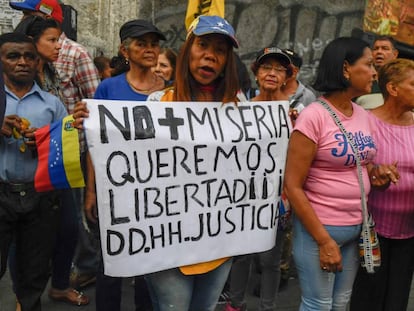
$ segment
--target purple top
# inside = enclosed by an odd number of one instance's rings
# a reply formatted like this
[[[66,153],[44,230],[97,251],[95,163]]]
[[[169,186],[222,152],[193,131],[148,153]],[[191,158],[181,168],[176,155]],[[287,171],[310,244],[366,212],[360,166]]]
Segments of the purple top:
[[[368,207],[376,223],[376,229],[379,234],[387,238],[400,239],[404,239],[414,237],[414,135],[414,125],[408,126],[402,126],[385,123],[379,119],[370,111],[369,115],[376,127],[373,134],[377,148],[377,155],[374,162],[378,164],[390,164],[398,160],[397,167],[400,175],[400,179],[396,185],[392,184],[384,191],[378,190],[372,188],[369,196]]]

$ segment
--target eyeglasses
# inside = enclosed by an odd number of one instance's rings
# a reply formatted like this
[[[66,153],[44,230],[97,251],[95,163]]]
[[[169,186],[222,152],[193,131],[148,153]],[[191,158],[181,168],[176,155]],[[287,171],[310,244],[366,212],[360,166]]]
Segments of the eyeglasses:
[[[276,73],[281,73],[286,71],[288,70],[284,67],[280,66],[274,66],[270,64],[262,64],[258,66],[266,73],[267,73],[271,72],[272,68]]]

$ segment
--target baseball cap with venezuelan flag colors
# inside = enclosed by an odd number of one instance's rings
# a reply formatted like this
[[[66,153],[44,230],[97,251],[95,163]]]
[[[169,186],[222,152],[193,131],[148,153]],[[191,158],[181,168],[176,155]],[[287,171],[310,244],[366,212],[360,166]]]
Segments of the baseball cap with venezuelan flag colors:
[[[9,4],[13,9],[24,11],[29,11],[40,12],[50,16],[61,24],[63,21],[63,14],[61,6],[57,0],[26,0],[24,1],[10,1]]]
[[[200,15],[192,22],[188,30],[187,39],[190,33],[193,33],[197,36],[200,36],[208,34],[215,34],[213,33],[219,34],[226,35],[230,40],[233,46],[237,48],[239,47],[238,41],[235,37],[235,32],[232,26],[224,19],[218,16]]]

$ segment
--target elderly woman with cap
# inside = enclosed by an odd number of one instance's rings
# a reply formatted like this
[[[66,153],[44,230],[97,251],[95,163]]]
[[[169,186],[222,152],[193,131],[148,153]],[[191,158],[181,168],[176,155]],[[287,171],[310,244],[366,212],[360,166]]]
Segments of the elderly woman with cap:
[[[245,294],[249,280],[251,264],[253,263],[254,256],[258,256],[258,260],[261,272],[260,285],[260,311],[273,310],[276,308],[276,300],[280,279],[280,265],[281,251],[283,240],[283,232],[279,229],[275,246],[271,249],[261,253],[235,257],[230,277],[229,302],[226,304],[225,311],[240,311],[245,310],[246,305],[244,301]],[[291,60],[282,50],[276,47],[269,47],[259,51],[256,59],[251,66],[253,72],[259,89],[259,94],[250,100],[253,101],[273,101],[288,100],[288,96],[282,89],[288,79],[292,74]]]
[[[104,80],[98,87],[94,99],[127,100],[145,101],[151,92],[158,91],[164,88],[164,80],[152,72],[151,68],[157,64],[158,57],[160,50],[159,40],[165,40],[163,33],[155,26],[149,22],[144,20],[133,20],[124,24],[120,30],[120,37],[121,41],[120,54],[123,56],[127,71],[116,76]],[[120,310],[121,306],[121,295],[122,279],[114,277],[104,276],[102,266],[97,276],[96,289],[96,310],[101,311],[107,310],[112,311]],[[85,202],[85,213],[88,219],[93,222],[97,222],[95,182],[94,171],[92,162],[88,153],[87,160],[87,182]],[[151,308],[151,300],[143,277],[135,277],[135,298],[136,310],[147,310]]]
[[[259,94],[250,100],[254,101],[265,101],[284,100],[288,100],[288,94],[287,96],[282,88],[286,85],[286,81],[292,74],[293,70],[289,56],[280,49],[276,47],[272,47],[268,48],[265,48],[260,51],[255,61],[252,65],[251,68],[255,76],[256,82],[259,88]]]
[[[136,100],[144,101],[150,93],[163,89],[165,85],[164,80],[152,72],[151,68],[156,66],[160,50],[159,40],[165,40],[165,37],[160,30],[150,23],[144,20],[133,20],[124,24],[120,30],[120,38],[121,40],[120,53],[123,57],[127,71],[114,77],[105,80],[99,85],[95,95],[96,99]]]
[[[173,88],[166,90],[161,97],[161,101],[217,101],[225,103],[238,101],[237,96],[239,90],[235,57],[233,53],[233,47],[238,47],[238,43],[235,38],[232,26],[223,18],[216,16],[200,16],[190,26],[187,37],[180,51],[176,68],[181,74],[176,76]],[[153,303],[156,310],[163,311],[185,311],[189,310],[206,311],[213,311],[226,281],[232,262],[231,258],[219,258],[219,259],[187,266],[174,268],[150,274],[146,277],[150,283],[150,287],[153,291]]]

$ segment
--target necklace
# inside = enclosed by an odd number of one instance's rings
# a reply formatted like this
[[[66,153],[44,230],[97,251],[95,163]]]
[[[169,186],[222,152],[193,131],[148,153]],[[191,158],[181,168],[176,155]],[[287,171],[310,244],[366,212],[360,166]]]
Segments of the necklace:
[[[157,79],[155,75],[153,75],[153,79],[152,83],[148,89],[144,89],[138,88],[135,86],[133,84],[128,78],[126,75],[126,80],[129,85],[135,92],[142,93],[147,93],[153,90],[157,83]]]

